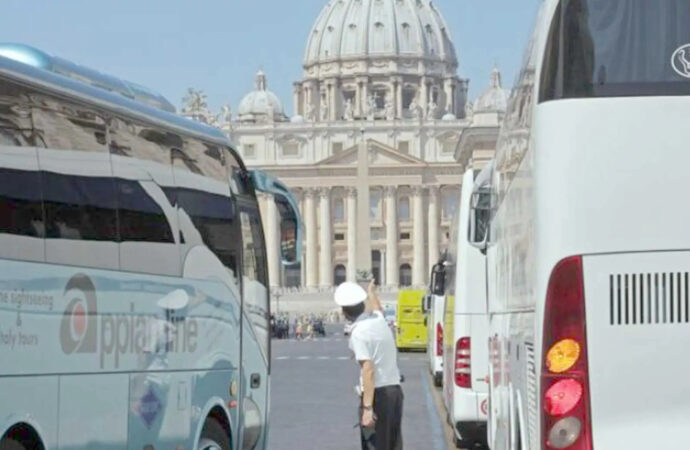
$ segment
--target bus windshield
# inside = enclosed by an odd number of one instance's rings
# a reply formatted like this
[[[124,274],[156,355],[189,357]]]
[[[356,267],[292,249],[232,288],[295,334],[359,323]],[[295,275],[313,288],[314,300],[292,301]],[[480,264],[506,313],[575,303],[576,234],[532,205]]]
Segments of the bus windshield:
[[[540,101],[568,98],[631,96],[690,95],[690,0],[562,0],[554,19],[547,44],[544,62]]]

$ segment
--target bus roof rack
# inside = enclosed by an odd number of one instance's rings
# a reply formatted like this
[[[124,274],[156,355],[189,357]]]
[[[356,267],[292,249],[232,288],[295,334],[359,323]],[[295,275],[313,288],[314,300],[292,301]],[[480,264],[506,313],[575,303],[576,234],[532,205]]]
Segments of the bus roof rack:
[[[64,76],[100,89],[119,94],[131,100],[171,113],[176,113],[175,106],[160,94],[140,85],[82,66],[65,59],[50,55],[29,45],[14,43],[0,43],[0,56],[40,69]]]

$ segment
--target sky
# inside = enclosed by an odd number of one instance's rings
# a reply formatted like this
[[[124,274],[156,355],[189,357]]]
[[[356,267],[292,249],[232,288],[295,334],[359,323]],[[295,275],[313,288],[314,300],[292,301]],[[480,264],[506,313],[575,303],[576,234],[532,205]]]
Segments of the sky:
[[[202,89],[207,94],[209,106],[215,110],[228,103],[235,112],[242,97],[253,88],[255,71],[262,68],[267,74],[269,88],[279,96],[288,115],[292,115],[292,83],[301,78],[303,57],[309,32],[319,12],[328,0],[0,0],[0,42],[20,42],[115,76],[141,84],[161,93],[178,107],[188,87]],[[476,98],[488,85],[491,71],[495,65],[502,71],[504,85],[509,88],[519,67],[540,0],[433,0],[448,23],[459,58],[459,76],[470,79],[470,98]]]

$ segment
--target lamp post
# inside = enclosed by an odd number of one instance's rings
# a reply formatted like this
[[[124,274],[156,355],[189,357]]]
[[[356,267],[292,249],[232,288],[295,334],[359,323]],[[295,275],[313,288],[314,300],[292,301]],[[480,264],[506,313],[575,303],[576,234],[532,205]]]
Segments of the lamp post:
[[[360,128],[360,141],[358,149],[357,180],[356,184],[357,188],[357,234],[356,257],[357,281],[363,284],[368,282],[371,278],[371,267],[370,220],[369,209],[370,197],[369,174],[369,158],[367,144],[364,137],[366,129],[362,120]]]

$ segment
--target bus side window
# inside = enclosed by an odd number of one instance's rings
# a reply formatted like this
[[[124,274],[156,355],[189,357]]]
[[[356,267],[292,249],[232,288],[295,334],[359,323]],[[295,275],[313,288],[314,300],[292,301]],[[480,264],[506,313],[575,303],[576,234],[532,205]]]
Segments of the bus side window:
[[[235,205],[228,185],[224,154],[220,150],[218,146],[193,138],[185,137],[183,147],[172,149],[173,175],[176,187],[176,204],[178,208],[178,219],[184,241],[179,245],[184,267],[190,253],[200,246],[206,246],[227,270],[232,278],[233,289],[240,287],[239,270],[240,244],[237,239],[239,228]]]
[[[126,271],[164,275],[179,276],[181,272],[180,256],[176,238],[179,234],[178,219],[174,204],[166,195],[166,190],[174,187],[170,154],[171,147],[181,145],[181,138],[162,129],[119,117],[112,117],[108,124],[109,147],[113,176],[115,180],[118,208],[120,269]]]
[[[44,247],[45,227],[37,152],[35,148],[27,148],[36,146],[33,131],[30,112],[31,108],[29,90],[9,80],[0,78],[0,258],[35,261],[45,261]]]
[[[177,207],[190,219],[194,229],[194,233],[187,232],[187,243],[194,246],[203,244],[219,259],[222,264],[236,276],[238,266],[237,262],[238,258],[236,242],[238,237],[234,234],[236,217],[235,208],[230,197],[184,188],[177,188]]]
[[[112,269],[119,269],[116,196],[107,142],[106,115],[94,109],[48,94],[37,92],[32,95],[33,106],[31,112],[36,133],[40,136],[46,147],[38,150],[38,158],[41,171],[43,195],[46,220],[46,262]]]
[[[159,203],[154,200],[153,196],[145,191],[146,182],[142,181],[122,179],[115,179],[118,193],[118,211],[120,242],[128,242],[175,243],[171,227]]]

